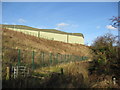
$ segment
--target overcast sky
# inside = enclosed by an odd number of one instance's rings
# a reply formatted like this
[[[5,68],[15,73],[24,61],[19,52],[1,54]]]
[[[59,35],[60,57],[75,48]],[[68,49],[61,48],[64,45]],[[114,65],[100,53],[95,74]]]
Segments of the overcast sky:
[[[110,32],[116,35],[117,35],[117,30],[109,24],[111,24],[111,22],[109,19],[113,17],[111,16],[118,16],[118,3],[116,2],[57,2],[33,2],[3,2],[2,5],[2,16],[3,14],[2,20],[3,18],[2,23],[4,24],[8,24],[25,25],[38,28],[45,29],[55,29],[67,32],[74,33],[81,33],[84,35],[85,39],[85,44],[91,44],[96,37],[104,34],[108,32]]]

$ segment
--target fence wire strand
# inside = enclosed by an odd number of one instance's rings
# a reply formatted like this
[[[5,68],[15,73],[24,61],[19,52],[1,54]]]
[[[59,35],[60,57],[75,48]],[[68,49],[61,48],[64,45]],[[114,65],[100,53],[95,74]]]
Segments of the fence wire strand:
[[[44,52],[40,51],[41,52],[30,51],[18,49],[7,48],[3,48],[3,56],[2,54],[3,60],[3,64],[10,65],[10,64],[13,65],[24,65],[31,68],[35,69],[36,68],[51,66],[56,65],[61,63],[65,63],[79,61],[86,60],[89,58],[86,56],[79,56],[67,54],[63,54],[55,53]]]

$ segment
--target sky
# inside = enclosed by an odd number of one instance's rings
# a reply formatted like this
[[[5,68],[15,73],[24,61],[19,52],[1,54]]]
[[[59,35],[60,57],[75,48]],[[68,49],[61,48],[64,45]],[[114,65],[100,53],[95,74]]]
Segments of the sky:
[[[10,24],[21,25],[25,25],[37,28],[44,29],[55,29],[71,33],[82,33],[84,36],[86,46],[87,45],[91,45],[95,39],[96,38],[99,36],[104,35],[104,34],[109,32],[115,35],[117,35],[118,34],[117,29],[116,29],[110,25],[111,23],[110,19],[114,16],[118,16],[118,2],[2,2],[2,24]]]

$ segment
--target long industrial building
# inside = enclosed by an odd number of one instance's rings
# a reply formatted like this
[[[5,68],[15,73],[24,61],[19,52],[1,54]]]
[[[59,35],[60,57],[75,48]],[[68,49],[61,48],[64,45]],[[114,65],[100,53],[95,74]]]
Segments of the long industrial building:
[[[2,25],[4,26],[2,27],[7,29],[16,31],[24,33],[30,35],[35,36],[41,38],[43,38],[51,40],[60,41],[68,43],[85,44],[84,43],[84,38],[83,34],[79,33],[69,33],[53,29],[41,29],[33,28],[28,26],[20,25]]]

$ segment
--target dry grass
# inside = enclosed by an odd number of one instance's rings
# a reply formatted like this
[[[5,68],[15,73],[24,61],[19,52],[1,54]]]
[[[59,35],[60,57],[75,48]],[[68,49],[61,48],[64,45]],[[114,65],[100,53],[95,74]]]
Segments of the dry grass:
[[[9,30],[4,30],[3,35],[3,39],[2,44],[3,42],[3,47],[14,48],[19,48],[23,50],[25,50],[30,53],[30,56],[24,55],[25,56],[24,59],[27,58],[28,58],[32,55],[31,54],[29,51],[35,50],[33,51],[40,51],[64,54],[68,54],[82,56],[86,56],[90,58],[89,61],[73,62],[68,63],[64,63],[57,65],[48,67],[40,68],[34,69],[36,70],[32,73],[35,75],[39,75],[36,78],[38,79],[31,78],[27,81],[29,81],[29,87],[35,87],[33,86],[40,87],[54,87],[56,84],[56,87],[71,88],[81,87],[86,88],[84,87],[97,88],[115,88],[119,86],[112,86],[110,79],[110,78],[107,80],[102,80],[98,82],[99,78],[103,77],[101,76],[95,76],[93,75],[89,76],[88,74],[88,70],[89,62],[91,59],[93,54],[89,48],[89,47],[83,45],[75,44],[70,44],[62,42],[48,40],[32,36],[26,35],[22,33]],[[17,60],[17,56],[16,53],[18,52],[10,51],[6,51],[3,53],[7,53],[4,55],[8,55],[10,58],[5,57],[5,59],[6,61],[1,62],[3,63],[3,72],[5,72],[6,67],[5,63],[11,63],[16,60]],[[61,68],[63,68],[64,75],[60,76],[59,75],[61,72]],[[8,81],[8,85],[11,87],[10,83]],[[5,77],[4,73],[1,74]],[[55,72],[55,74],[52,73]],[[28,62],[30,61],[25,61]],[[42,81],[40,80],[43,79]],[[38,56],[37,54],[36,56]],[[36,60],[35,62],[37,62]],[[5,86],[6,88],[6,85]]]
[[[37,52],[43,51],[45,52],[49,52],[63,54],[68,54],[82,56],[86,56],[90,58],[92,58],[92,54],[90,49],[87,46],[78,44],[72,44],[61,42],[49,40],[44,39],[35,37],[33,36],[26,35],[22,33],[9,30],[4,30],[3,35],[3,47],[13,48],[17,48],[28,51],[28,52],[33,50]],[[84,85],[88,85],[88,71],[87,69],[89,64],[87,63],[89,62],[72,62],[70,63],[65,63],[54,66],[41,68],[36,68],[34,72],[35,73],[42,75],[46,77],[50,75],[54,72],[59,73],[61,73],[61,68],[63,68],[64,76],[57,76],[57,80],[56,84],[58,85],[61,84],[60,88],[61,87],[80,87],[89,87]],[[45,82],[50,84],[51,79],[53,82],[53,78],[55,79],[54,74],[53,77],[51,76],[50,77],[48,80],[44,80],[47,81]],[[9,53],[11,52],[7,52],[5,53]],[[11,56],[11,60],[13,60],[12,58]],[[27,59],[27,57],[25,54],[24,57],[25,55]],[[54,86],[54,83],[53,84]]]
[[[88,69],[89,63],[87,62],[70,62],[72,63],[62,64],[61,64],[54,66],[49,67],[39,68],[35,70],[35,73],[44,74],[46,76],[52,75],[50,74],[54,72],[57,73],[61,73],[61,68],[63,68],[64,75],[67,77],[65,79],[69,80],[71,82],[67,84],[67,87],[70,88],[75,87],[79,87],[81,84],[83,88],[84,87],[89,87],[88,71]],[[75,86],[76,84],[77,86]]]
[[[86,56],[91,57],[91,50],[87,47],[83,45],[77,44],[72,44],[56,41],[48,40],[40,38],[39,38],[32,36],[24,34],[23,33],[9,30],[5,30],[5,28],[3,34],[3,39],[2,44],[3,42],[3,47],[18,48],[26,50],[44,51],[49,52],[64,54],[69,54],[82,56]]]

